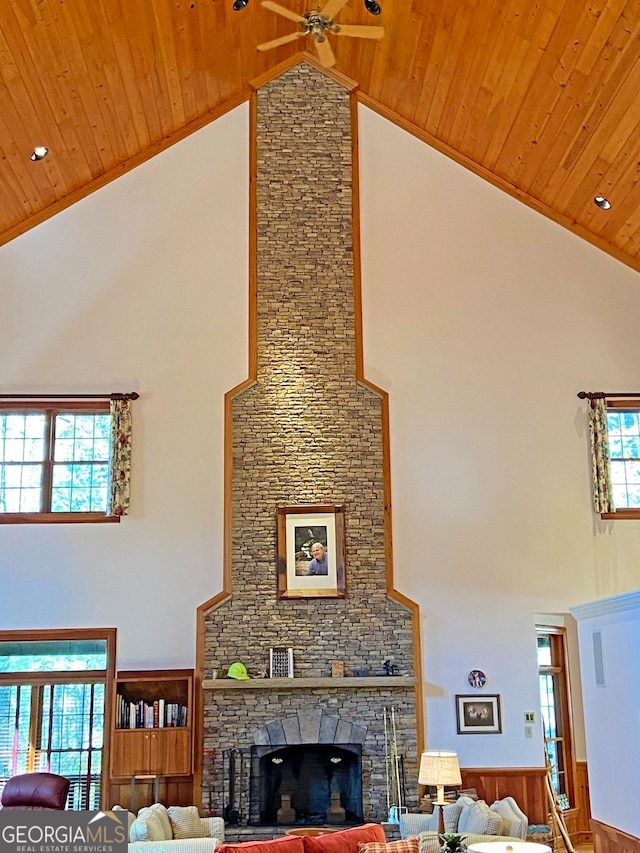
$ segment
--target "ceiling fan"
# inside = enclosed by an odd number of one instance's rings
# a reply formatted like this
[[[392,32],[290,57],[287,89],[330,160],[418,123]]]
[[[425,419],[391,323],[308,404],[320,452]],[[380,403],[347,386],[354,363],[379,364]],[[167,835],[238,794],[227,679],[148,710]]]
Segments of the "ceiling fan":
[[[334,17],[346,4],[349,0],[328,0],[322,8],[310,11],[303,15],[298,14],[272,0],[262,0],[262,6],[288,19],[296,22],[299,27],[298,31],[259,45],[257,49],[261,51],[266,51],[309,35],[313,36],[316,50],[320,63],[327,68],[334,65],[336,61],[333,50],[327,38],[327,34],[331,33],[337,36],[345,36],[374,39],[381,39],[385,33],[383,27],[362,25],[341,25],[334,23]]]

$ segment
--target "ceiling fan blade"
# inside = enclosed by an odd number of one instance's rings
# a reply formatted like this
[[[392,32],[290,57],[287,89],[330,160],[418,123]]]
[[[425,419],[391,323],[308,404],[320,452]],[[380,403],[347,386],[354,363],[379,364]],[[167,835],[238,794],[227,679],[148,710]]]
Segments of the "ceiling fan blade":
[[[332,48],[328,40],[325,38],[322,42],[314,38],[316,51],[321,64],[325,67],[330,67],[335,65],[336,59]]]
[[[374,39],[381,39],[384,35],[384,28],[378,26],[356,25],[336,25],[336,29],[332,31],[335,35],[356,37]]]
[[[261,5],[266,8],[284,17],[301,24],[305,24],[305,20],[298,14],[287,8],[280,5],[272,0],[262,0]]]
[[[274,39],[274,40],[258,45],[256,50],[263,51],[267,51],[290,42],[306,34],[298,32]]]
[[[327,0],[323,8],[321,8],[319,14],[326,17],[330,20],[345,6],[348,0]]]

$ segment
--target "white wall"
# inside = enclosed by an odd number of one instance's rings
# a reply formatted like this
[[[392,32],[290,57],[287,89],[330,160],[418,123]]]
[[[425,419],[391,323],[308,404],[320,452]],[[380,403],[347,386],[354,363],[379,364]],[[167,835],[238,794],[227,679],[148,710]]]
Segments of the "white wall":
[[[572,610],[578,622],[587,745],[589,759],[591,812],[594,819],[614,827],[634,837],[640,837],[640,814],[632,797],[621,795],[621,792],[638,790],[640,783],[640,764],[638,760],[638,745],[640,741],[640,685],[638,679],[640,652],[640,592],[613,597],[579,606]],[[596,679],[593,633],[600,633],[604,679]]]
[[[118,668],[194,666],[196,607],[222,588],[223,394],[247,376],[248,111],[245,105],[0,249],[0,276],[3,308],[0,317],[0,387],[1,391],[98,392],[139,390],[142,398],[135,403],[131,514],[118,525],[0,526],[1,628],[118,626]]]
[[[394,546],[397,587],[421,605],[427,704],[428,746],[457,749],[465,766],[540,766],[541,740],[524,738],[524,710],[538,710],[534,613],[566,612],[570,604],[634,588],[640,532],[637,522],[595,524],[590,503],[584,408],[575,395],[580,389],[633,390],[639,356],[640,283],[637,274],[521,205],[364,108],[360,111],[365,356],[367,377],[390,392]],[[4,391],[141,391],[134,410],[136,433],[132,514],[119,525],[0,527],[1,628],[117,625],[120,668],[194,665],[195,607],[221,588],[223,393],[247,376],[247,109],[242,107],[0,250],[3,311],[0,320],[0,385]],[[485,690],[503,698],[503,735],[456,736],[453,695],[472,692],[465,679],[472,668],[484,669],[489,679]],[[186,412],[182,421],[171,417],[174,402]]]
[[[523,711],[538,709],[534,626],[536,613],[564,612],[574,603],[638,586],[639,522],[596,523],[591,512],[585,410],[575,394],[581,390],[632,390],[637,387],[640,340],[636,332],[640,311],[639,275],[506,195],[365,108],[359,111],[365,365],[367,376],[390,393],[395,576],[400,589],[421,604],[427,703],[427,745],[458,750],[463,766],[541,765],[540,739],[525,740]],[[456,735],[452,696],[470,692],[465,677],[471,668],[482,668],[490,678],[485,690],[503,695],[503,735]]]

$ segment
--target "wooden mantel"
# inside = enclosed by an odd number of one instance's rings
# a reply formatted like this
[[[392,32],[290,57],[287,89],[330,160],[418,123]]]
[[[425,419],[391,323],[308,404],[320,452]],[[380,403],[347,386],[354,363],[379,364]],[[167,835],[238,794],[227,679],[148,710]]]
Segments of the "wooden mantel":
[[[354,689],[371,689],[408,688],[416,686],[416,678],[412,676],[367,676],[363,677],[346,677],[334,678],[330,677],[268,678],[254,678],[242,681],[227,678],[211,679],[202,680],[202,689],[207,690],[231,690],[235,689],[264,690],[282,690],[328,688],[341,689],[345,688]]]

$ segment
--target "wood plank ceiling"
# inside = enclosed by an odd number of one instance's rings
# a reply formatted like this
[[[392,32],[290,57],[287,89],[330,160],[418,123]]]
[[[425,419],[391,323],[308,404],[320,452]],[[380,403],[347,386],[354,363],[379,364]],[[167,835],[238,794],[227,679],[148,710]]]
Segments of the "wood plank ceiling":
[[[383,14],[374,17],[366,11],[363,0],[350,0],[336,16],[337,22],[384,26],[382,41],[330,36],[337,60],[336,69],[356,82],[361,100],[494,183],[640,271],[640,0],[379,0]],[[255,45],[294,31],[296,25],[251,0],[245,8],[234,12],[231,0],[4,0],[0,5],[0,154],[0,243],[4,243],[241,102],[248,94],[250,81],[313,43],[310,36],[261,54]],[[301,15],[313,7],[313,0],[280,0],[281,4]],[[35,164],[29,158],[36,145],[47,145],[51,154]],[[600,210],[592,199],[600,194],[611,200],[610,210]]]

